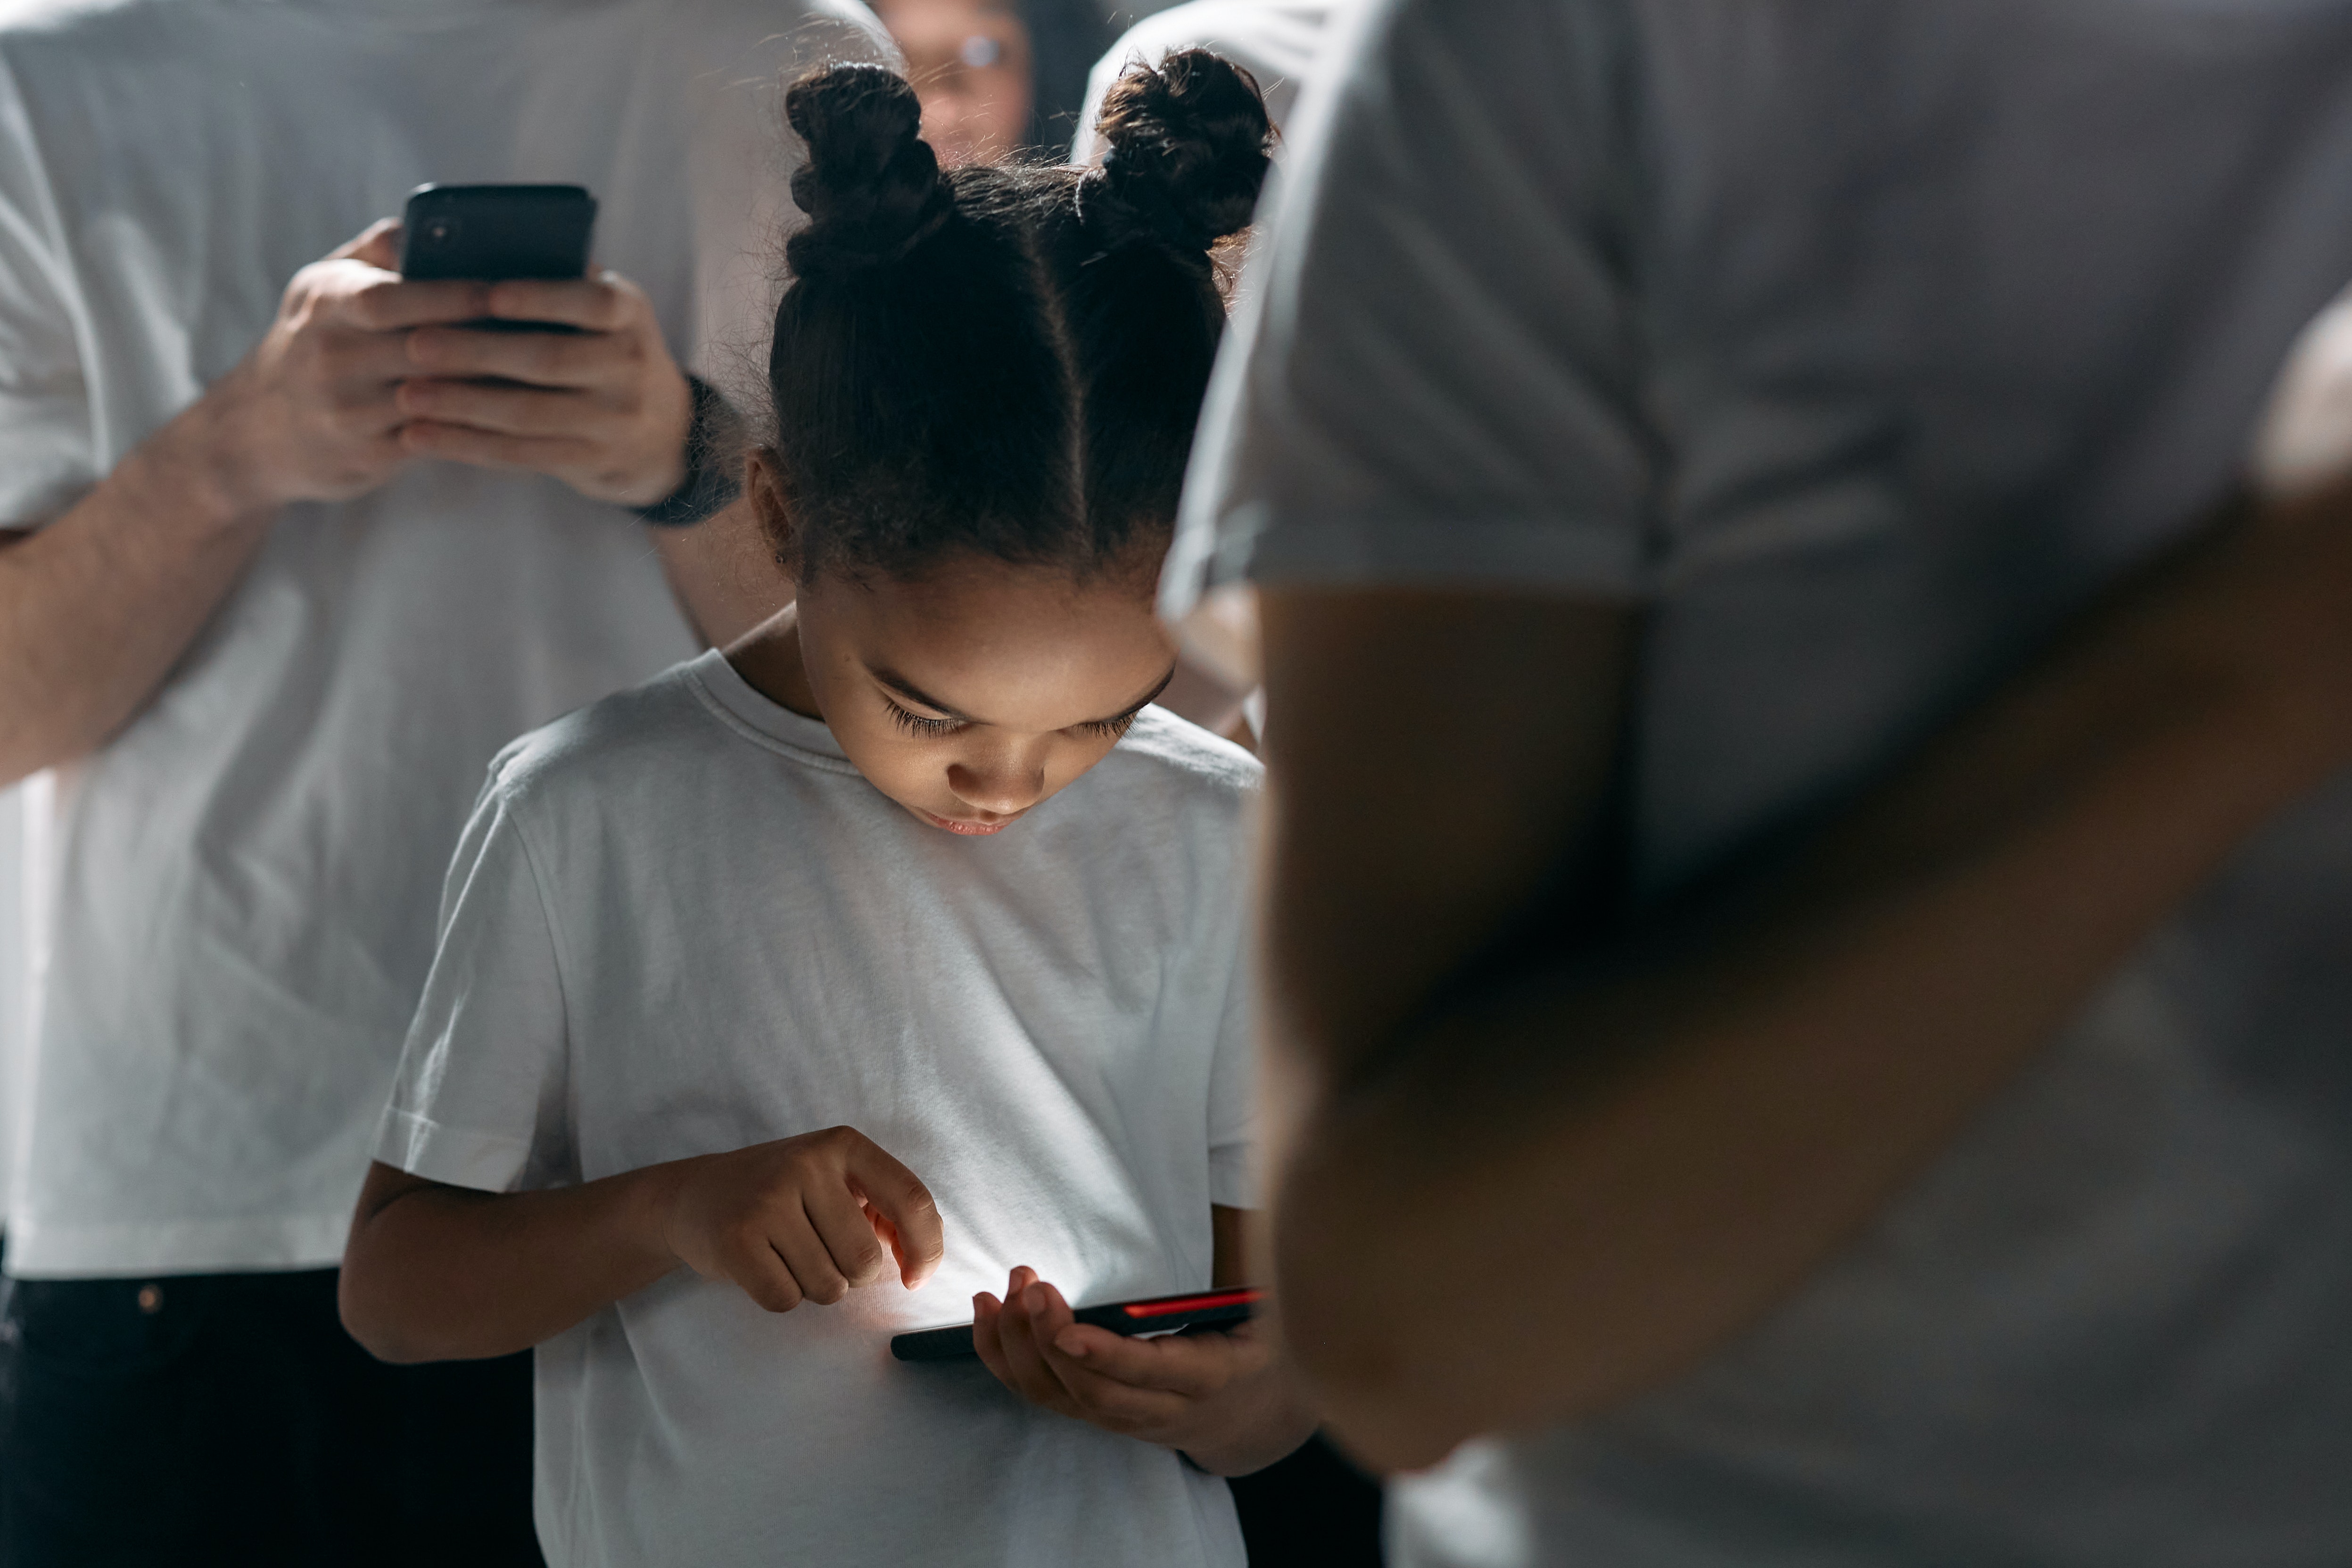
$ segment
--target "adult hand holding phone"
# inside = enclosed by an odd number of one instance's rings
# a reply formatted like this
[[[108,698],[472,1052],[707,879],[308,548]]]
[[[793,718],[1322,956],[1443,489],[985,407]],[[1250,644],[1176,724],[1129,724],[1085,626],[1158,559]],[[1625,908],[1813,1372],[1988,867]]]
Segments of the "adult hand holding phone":
[[[32,534],[0,533],[0,784],[86,754],[103,743],[146,702],[241,575],[285,502],[348,500],[384,483],[410,458],[395,390],[413,374],[408,333],[482,315],[487,289],[476,282],[406,280],[398,273],[398,225],[384,220],[294,274],[275,317],[257,345],[197,400],[131,450],[87,495]]]
[[[478,331],[443,319],[407,334],[404,380],[398,391],[401,448],[408,454],[549,474],[592,499],[630,506],[648,506],[668,496],[683,480],[693,401],[687,379],[667,347],[650,302],[641,289],[616,272],[604,270],[579,279],[513,279],[479,285],[478,318],[557,324],[572,331]]]
[[[487,286],[460,280],[405,281],[397,269],[399,225],[386,218],[295,274],[285,289],[276,320],[255,348],[192,409],[213,437],[186,454],[211,480],[222,510],[232,512],[265,511],[289,501],[349,500],[386,481],[411,456],[399,433],[407,416],[396,404],[396,392],[413,370],[406,343],[413,330],[444,327],[484,313]]]

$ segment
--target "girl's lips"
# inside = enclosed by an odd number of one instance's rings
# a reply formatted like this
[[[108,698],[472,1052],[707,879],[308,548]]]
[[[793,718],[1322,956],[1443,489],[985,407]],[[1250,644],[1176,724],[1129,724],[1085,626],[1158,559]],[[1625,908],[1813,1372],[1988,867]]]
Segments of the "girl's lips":
[[[1019,819],[1023,814],[1017,813],[992,823],[982,823],[948,818],[928,812],[921,812],[921,816],[932,825],[945,831],[961,836],[990,836],[1001,831]]]

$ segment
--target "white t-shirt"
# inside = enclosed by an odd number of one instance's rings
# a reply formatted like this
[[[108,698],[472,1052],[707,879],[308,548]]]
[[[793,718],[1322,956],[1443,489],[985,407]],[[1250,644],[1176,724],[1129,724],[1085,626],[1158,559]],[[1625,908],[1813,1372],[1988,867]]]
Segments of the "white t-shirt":
[[[1170,54],[1192,47],[1207,48],[1253,71],[1265,92],[1271,120],[1280,128],[1310,73],[1334,16],[1353,9],[1362,0],[1192,0],[1140,20],[1093,68],[1072,149],[1072,163],[1088,165],[1099,151],[1094,126],[1109,89],[1129,66],[1139,61],[1158,66]]]
[[[382,1100],[429,960],[439,879],[488,759],[514,734],[687,657],[694,646],[639,523],[547,478],[424,463],[355,502],[289,507],[246,576],[152,702],[100,753],[37,780],[32,795],[36,959],[44,966],[26,1083],[31,1103],[7,1226],[10,1270],[49,1277],[314,1266],[337,1262]],[[724,377],[762,333],[790,160],[775,109],[796,55],[875,49],[863,8],[825,0],[279,0],[12,5],[0,27],[0,521],[42,522],[236,363],[267,329],[286,279],[432,180],[576,182],[600,198],[596,256],[644,285],[680,359]]]
[[[1629,734],[1633,861],[1645,896],[1679,886],[1763,832],[1837,803],[1968,702],[2232,484],[2267,386],[2297,328],[2352,275],[2352,5],[2328,0],[1392,0],[1367,14],[1297,114],[1282,216],[1213,399],[1169,596],[1235,575],[1268,583],[1458,584],[1639,600],[1647,620]],[[2275,822],[2180,913],[1919,1184],[1770,1317],[1678,1384],[1595,1421],[1522,1441],[1482,1443],[1392,1494],[1398,1558],[1419,1568],[1569,1563],[1601,1568],[1928,1563],[2326,1564],[2352,1553],[2352,789],[2339,782]]]
[[[556,1568],[631,1564],[1240,1564],[1243,1552],[1226,1489],[1170,1452],[1024,1405],[978,1364],[898,1363],[887,1351],[893,1332],[971,1320],[971,1299],[1026,1262],[1079,1303],[1194,1289],[1211,1279],[1211,1205],[1246,1206],[1252,1089],[1248,1009],[1241,978],[1246,810],[1259,771],[1246,753],[1153,708],[1098,765],[999,837],[960,839],[919,824],[858,775],[823,725],[768,701],[715,652],[518,742],[498,762],[450,872],[441,945],[387,1112],[377,1157],[433,1180],[494,1191],[581,1181],[845,1123],[864,1131],[926,1182],[944,1218],[945,1263],[919,1292],[888,1282],[780,1316],[682,1268],[540,1347],[537,1523]]]
[[[16,1112],[21,1102],[17,1087],[26,1011],[29,1002],[25,964],[23,853],[23,803],[20,790],[0,790],[0,1213],[4,1213],[12,1163],[8,1158],[16,1140]]]

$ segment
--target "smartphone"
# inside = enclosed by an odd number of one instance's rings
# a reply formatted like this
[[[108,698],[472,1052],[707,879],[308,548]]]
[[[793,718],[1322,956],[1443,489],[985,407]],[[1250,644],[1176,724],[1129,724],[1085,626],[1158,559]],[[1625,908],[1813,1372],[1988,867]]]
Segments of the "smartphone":
[[[404,210],[401,273],[405,279],[576,279],[585,275],[597,203],[585,187],[559,184],[425,184],[412,192]],[[564,324],[486,319],[464,324],[482,330],[574,331]]]
[[[1125,1335],[1156,1334],[1234,1324],[1250,1319],[1264,1291],[1255,1287],[1199,1291],[1081,1308],[1074,1311],[1075,1320]],[[903,1361],[940,1361],[976,1356],[971,1323],[894,1335],[890,1346],[893,1356]]]

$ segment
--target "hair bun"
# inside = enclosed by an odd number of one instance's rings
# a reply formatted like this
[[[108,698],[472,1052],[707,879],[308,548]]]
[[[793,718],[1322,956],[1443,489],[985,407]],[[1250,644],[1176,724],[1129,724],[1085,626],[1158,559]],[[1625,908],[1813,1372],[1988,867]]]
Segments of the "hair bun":
[[[826,67],[796,83],[785,96],[786,121],[806,143],[809,158],[791,180],[792,197],[811,221],[786,243],[787,262],[796,275],[882,265],[900,259],[939,227],[953,209],[932,149],[919,138],[920,104],[905,78],[871,63]]]
[[[1127,69],[1107,95],[1097,126],[1106,150],[1100,166],[1087,176],[1088,195],[1108,196],[1114,220],[1145,231],[1177,251],[1205,254],[1218,239],[1248,226],[1269,164],[1272,128],[1258,85],[1249,71],[1207,50],[1195,48],[1171,55],[1157,71],[1140,63]]]

